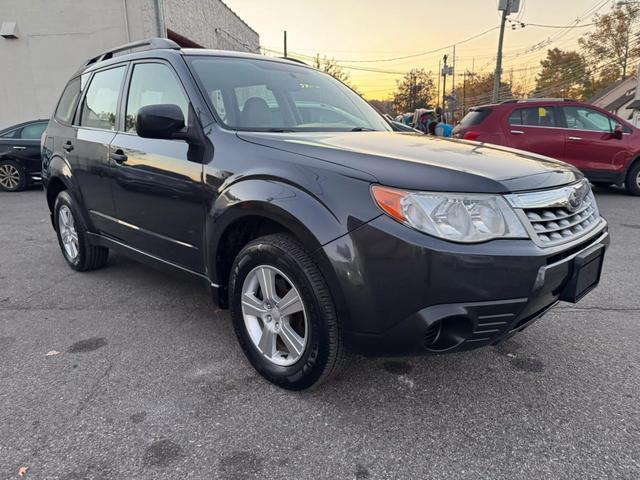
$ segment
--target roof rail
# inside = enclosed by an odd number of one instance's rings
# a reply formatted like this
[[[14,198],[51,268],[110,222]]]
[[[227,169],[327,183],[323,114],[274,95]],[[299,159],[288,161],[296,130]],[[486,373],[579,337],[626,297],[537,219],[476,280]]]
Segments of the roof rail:
[[[95,63],[113,58],[114,53],[120,52],[126,50],[143,47],[142,50],[169,49],[177,50],[181,48],[178,44],[171,40],[164,38],[151,38],[143,40],[130,43],[111,49],[91,58],[83,64],[82,68],[84,68]]]
[[[521,103],[534,102],[571,102],[575,100],[567,98],[539,98],[531,97],[526,99],[512,99],[501,102],[501,104]]]
[[[289,57],[279,57],[277,58],[294,62],[308,66],[309,65],[305,62],[301,60],[295,58]]]

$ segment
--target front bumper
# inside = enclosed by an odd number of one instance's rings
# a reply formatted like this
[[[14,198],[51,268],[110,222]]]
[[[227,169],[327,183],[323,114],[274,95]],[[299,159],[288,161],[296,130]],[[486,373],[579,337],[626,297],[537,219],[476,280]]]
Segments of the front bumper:
[[[559,301],[568,299],[568,292],[575,288],[576,263],[597,250],[601,256],[609,245],[609,235],[605,221],[588,235],[569,244],[553,248],[542,248],[527,240],[501,240],[473,245],[452,244],[414,231],[385,216],[380,217],[323,247],[324,260],[330,263],[329,284],[337,303],[345,340],[352,351],[367,355],[399,355],[440,353],[468,350],[497,343],[529,326]]]

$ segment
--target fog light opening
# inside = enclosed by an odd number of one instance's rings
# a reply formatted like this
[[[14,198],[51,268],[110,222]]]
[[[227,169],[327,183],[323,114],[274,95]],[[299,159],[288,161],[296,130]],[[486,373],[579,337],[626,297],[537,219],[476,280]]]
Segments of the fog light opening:
[[[455,348],[472,336],[474,328],[473,323],[470,319],[462,316],[456,316],[443,319],[430,327],[426,333],[429,334],[437,326],[436,337],[431,333],[432,340],[430,344],[425,343],[425,347],[430,351],[441,352]],[[430,337],[426,336],[425,340]]]

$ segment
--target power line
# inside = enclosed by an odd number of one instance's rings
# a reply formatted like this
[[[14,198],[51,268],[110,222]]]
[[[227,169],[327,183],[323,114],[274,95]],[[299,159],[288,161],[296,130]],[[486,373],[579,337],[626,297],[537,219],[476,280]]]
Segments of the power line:
[[[508,19],[509,22],[514,26],[520,26],[523,28],[529,26],[545,28],[562,29],[569,29],[582,28],[589,27],[595,25],[594,23],[577,25],[566,25],[562,26],[558,25],[548,25],[532,23],[527,23],[519,21]]]
[[[427,51],[404,56],[380,59],[364,60],[337,59],[336,62],[355,63],[370,63],[387,62],[419,57],[439,52],[450,49],[455,45],[460,45],[481,37],[499,28],[499,26],[495,26],[478,34],[446,46]]]

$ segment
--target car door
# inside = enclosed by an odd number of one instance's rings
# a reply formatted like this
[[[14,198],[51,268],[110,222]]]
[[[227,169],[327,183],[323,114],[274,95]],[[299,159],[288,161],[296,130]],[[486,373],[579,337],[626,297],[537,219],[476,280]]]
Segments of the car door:
[[[23,170],[28,179],[39,179],[41,167],[40,154],[40,138],[47,125],[46,121],[24,124],[14,129],[3,133],[0,137],[0,159],[7,159],[18,163]]]
[[[510,147],[542,155],[560,160],[564,158],[564,144],[565,140],[563,132],[558,121],[558,112],[554,106],[533,106],[529,107],[516,107],[507,118],[507,124],[505,130],[507,142]]]
[[[117,236],[118,228],[111,186],[113,173],[113,169],[109,154],[109,146],[116,133],[118,103],[127,68],[127,64],[119,64],[95,72],[91,78],[85,94],[81,101],[75,123],[75,138],[65,139],[62,147],[66,152],[82,197],[82,202],[98,232],[112,236]]]
[[[583,171],[590,172],[610,173],[615,175],[617,166],[624,162],[618,157],[627,155],[628,141],[628,135],[623,135],[621,139],[616,138],[613,133],[617,122],[607,115],[595,109],[584,106],[563,106],[562,110],[566,127],[565,132],[566,141],[565,152],[565,160]]]
[[[174,70],[169,64],[159,61],[143,61],[132,64],[126,89],[127,93],[122,102],[123,120],[122,129],[111,142],[111,153],[116,158],[113,191],[116,210],[120,225],[120,236],[128,245],[198,273],[203,273],[203,231],[205,212],[203,201],[202,172],[202,160],[190,155],[190,145],[183,140],[174,140],[143,138],[138,136],[135,128],[137,113],[141,107],[156,104],[174,104],[180,107],[186,120],[189,114],[189,101],[184,89]]]
[[[23,164],[26,172],[29,177],[38,179],[41,175],[41,153],[40,142],[42,134],[46,128],[48,122],[44,121],[31,123],[22,127],[16,139],[12,141],[12,148],[23,160]]]

